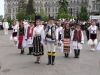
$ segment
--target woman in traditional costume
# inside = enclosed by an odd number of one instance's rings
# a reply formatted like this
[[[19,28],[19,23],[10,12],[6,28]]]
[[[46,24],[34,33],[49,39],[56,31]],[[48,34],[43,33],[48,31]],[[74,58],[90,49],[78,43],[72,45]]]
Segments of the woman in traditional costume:
[[[33,55],[37,57],[35,58],[37,58],[35,62],[36,64],[40,64],[40,58],[43,54],[44,55],[43,41],[45,38],[44,31],[44,27],[45,26],[41,25],[41,17],[40,16],[36,16],[36,22],[35,20],[36,24],[36,25],[33,31]]]
[[[27,42],[27,46],[29,49],[29,53],[26,55],[31,55],[33,50],[33,35],[34,27],[34,23],[32,22],[30,22],[30,24],[27,28],[25,37],[27,38],[25,38]]]
[[[20,21],[19,24],[18,37],[18,49],[21,49],[21,53],[19,54],[23,54],[24,52],[23,42],[24,40],[25,34],[25,30],[24,26],[23,21]]]
[[[95,51],[95,48],[97,44],[97,29],[98,29],[95,22],[92,22],[92,25],[88,28],[90,35],[90,37],[88,43],[91,47],[91,50],[94,51]]]
[[[67,22],[64,26],[64,31],[63,29],[64,33],[64,53],[65,57],[68,57],[69,56],[70,48],[70,31],[71,33],[69,25]]]
[[[14,21],[12,28],[13,28],[13,32],[12,35],[11,35],[15,45],[17,45],[18,39],[17,40],[18,28],[19,28],[18,23],[17,21]]]

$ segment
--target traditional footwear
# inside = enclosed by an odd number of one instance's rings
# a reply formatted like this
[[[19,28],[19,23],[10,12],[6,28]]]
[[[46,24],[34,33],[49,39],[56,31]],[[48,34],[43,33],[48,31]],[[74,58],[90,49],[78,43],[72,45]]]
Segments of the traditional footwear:
[[[26,55],[31,55],[32,51],[33,48],[31,47],[29,47],[29,53]]]
[[[57,53],[53,52],[52,53],[52,61],[51,65],[55,65],[55,54]]]
[[[40,64],[40,61],[36,61],[33,63],[37,64]]]
[[[37,60],[33,63],[37,64],[40,64],[40,57],[37,57]]]
[[[69,56],[69,54],[67,53],[65,53],[65,58],[68,58]]]
[[[48,55],[48,64],[46,65],[50,65],[51,63],[51,55]]]
[[[91,51],[95,51],[95,49],[93,48],[91,48]]]
[[[47,65],[50,65],[51,63],[51,52],[48,52],[48,61]]]
[[[52,61],[51,65],[55,65],[54,60],[55,62],[55,56],[52,56]]]
[[[78,49],[78,54],[77,55],[79,59],[80,53],[80,49]]]
[[[24,49],[21,49],[21,53],[19,54],[24,54]]]
[[[78,50],[76,48],[74,51],[75,57],[73,58],[78,58]]]
[[[31,53],[26,54],[29,55],[31,55]]]

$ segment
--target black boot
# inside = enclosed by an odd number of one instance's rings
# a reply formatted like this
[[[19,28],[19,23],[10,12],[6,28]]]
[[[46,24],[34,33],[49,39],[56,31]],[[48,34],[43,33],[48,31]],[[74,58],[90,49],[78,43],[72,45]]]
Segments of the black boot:
[[[51,55],[48,55],[48,64],[46,65],[50,65],[51,63]]]
[[[65,53],[65,58],[68,58],[69,57],[69,53]]]
[[[26,55],[31,55],[32,51],[33,48],[31,47],[29,47],[29,53]]]
[[[55,65],[55,62],[54,64],[55,60],[55,56],[52,56],[52,65]]]
[[[48,52],[48,61],[47,65],[50,65],[51,63],[51,52]]]
[[[52,52],[52,61],[51,65],[55,65],[55,52]]]
[[[21,49],[21,53],[19,54],[24,54],[24,49]]]
[[[75,58],[78,58],[78,50],[76,49],[74,50]]]
[[[80,49],[78,49],[78,55],[77,53],[78,57],[79,59],[80,53]]]

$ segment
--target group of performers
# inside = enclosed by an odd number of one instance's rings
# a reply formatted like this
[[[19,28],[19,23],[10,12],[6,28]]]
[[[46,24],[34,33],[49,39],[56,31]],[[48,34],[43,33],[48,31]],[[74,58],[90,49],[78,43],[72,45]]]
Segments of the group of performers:
[[[76,23],[74,25],[74,30],[72,27],[68,22],[63,23],[58,20],[59,21],[54,21],[56,20],[52,17],[50,17],[48,21],[44,26],[41,20],[41,16],[36,16],[35,18],[35,22],[29,22],[31,23],[20,21],[18,22],[20,23],[15,22],[13,27],[13,31],[12,35],[14,39],[15,44],[19,47],[17,48],[21,50],[21,54],[24,54],[24,48],[29,48],[29,52],[28,55],[32,55],[36,56],[36,60],[35,62],[36,64],[40,64],[40,59],[42,55],[43,57],[44,53],[44,46],[45,46],[47,51],[48,57],[48,61],[47,65],[54,65],[55,63],[56,50],[58,46],[61,46],[63,50],[64,56],[64,57],[68,58],[70,53],[71,47],[74,50],[75,58],[79,58],[80,54],[80,50],[82,49],[82,45],[84,44],[84,35],[80,25]],[[90,32],[90,39],[91,39],[89,43],[91,45],[92,51],[94,48],[95,44],[97,44],[97,40],[95,40],[97,37],[97,33],[96,31],[97,29],[94,23],[92,23],[92,24],[88,29]]]

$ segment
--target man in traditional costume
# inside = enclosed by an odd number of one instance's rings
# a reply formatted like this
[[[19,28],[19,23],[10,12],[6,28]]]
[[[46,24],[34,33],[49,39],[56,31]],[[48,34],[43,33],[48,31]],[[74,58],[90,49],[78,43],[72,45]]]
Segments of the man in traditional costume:
[[[25,38],[27,42],[27,46],[29,49],[29,53],[26,55],[31,55],[33,50],[33,38],[32,40],[33,36],[34,27],[34,23],[32,22],[29,23],[31,24],[27,27],[26,31]]]
[[[80,52],[81,48],[82,50],[82,45],[84,42],[84,38],[83,31],[81,29],[80,25],[76,25],[76,26],[75,30],[71,33],[71,36],[72,46],[74,50],[75,58],[79,58]]]
[[[46,38],[45,36],[45,41],[47,46],[48,54],[48,64],[46,65],[51,65],[49,64],[54,65],[55,57],[56,51],[55,50],[55,46],[57,45],[55,45],[57,41],[56,40],[56,27],[55,22],[53,17],[50,17],[47,25],[45,30]]]

